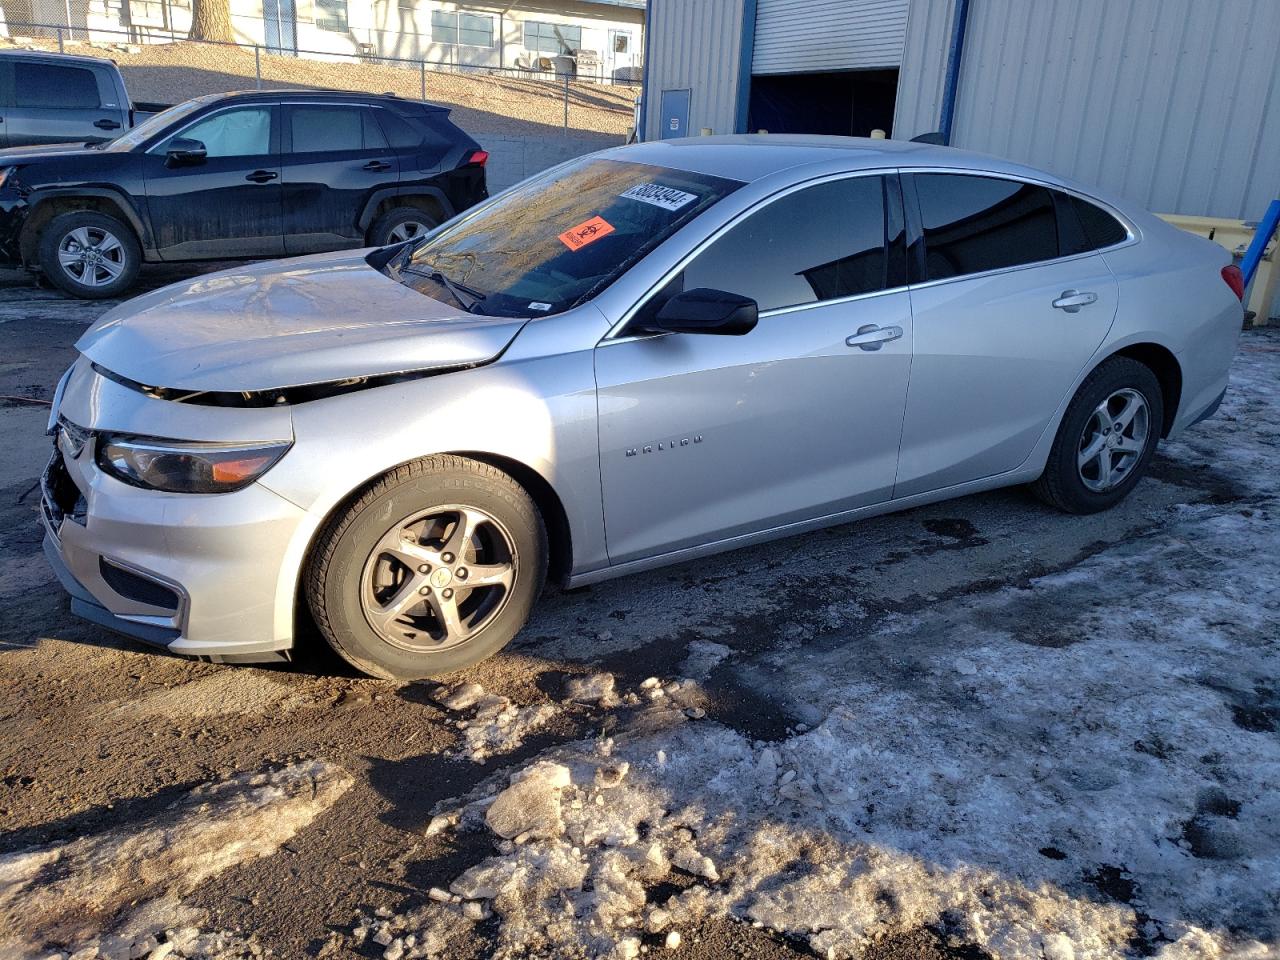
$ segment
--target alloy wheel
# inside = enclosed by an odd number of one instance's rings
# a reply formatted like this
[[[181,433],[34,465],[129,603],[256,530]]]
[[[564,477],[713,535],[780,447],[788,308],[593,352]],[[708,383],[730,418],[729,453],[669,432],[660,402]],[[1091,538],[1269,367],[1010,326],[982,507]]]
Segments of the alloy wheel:
[[[391,527],[372,549],[361,575],[362,606],[367,623],[387,642],[411,651],[440,651],[460,645],[486,628],[500,613],[512,591],[519,565],[512,536],[500,522],[482,510],[462,505],[446,505],[413,514]]]
[[[1077,463],[1080,478],[1087,489],[1096,493],[1109,491],[1125,481],[1141,458],[1147,444],[1151,427],[1149,406],[1142,393],[1130,388],[1124,388],[1114,392],[1095,408],[1086,424],[1078,446]]]
[[[428,227],[422,222],[411,220],[397,224],[390,229],[388,237],[390,243],[398,243],[416,238],[428,232]]]
[[[58,262],[67,275],[79,283],[89,287],[100,287],[111,283],[117,279],[127,266],[125,249],[118,238],[109,231],[100,227],[82,226],[70,231],[60,240],[57,251]]]

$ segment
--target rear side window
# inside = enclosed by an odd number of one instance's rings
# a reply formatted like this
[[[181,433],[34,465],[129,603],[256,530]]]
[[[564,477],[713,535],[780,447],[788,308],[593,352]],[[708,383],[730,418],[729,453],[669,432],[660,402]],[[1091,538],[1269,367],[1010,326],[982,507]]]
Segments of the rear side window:
[[[91,69],[20,60],[14,64],[14,106],[24,107],[79,109],[94,109],[100,107],[100,98],[96,79]]]
[[[290,107],[290,124],[293,151],[301,153],[320,152],[342,152],[386,149],[388,143],[370,108],[358,106],[297,105]]]
[[[422,144],[425,138],[424,132],[415,128],[409,121],[390,110],[380,110],[377,116],[384,132],[392,147],[399,149],[408,149]]]
[[[914,181],[920,207],[926,254],[926,274],[931,281],[1054,259],[1060,255],[1054,200],[1049,189],[1017,181],[976,176],[944,174],[915,174]]]
[[[687,267],[683,276],[683,289],[712,288],[751,297],[762,311],[819,302],[883,290],[899,272],[891,269],[887,251],[884,182],[880,176],[866,176],[824,183],[802,189],[771,202],[720,237]]]
[[[1074,211],[1087,243],[1086,250],[1095,250],[1114,245],[1128,239],[1128,231],[1114,216],[1097,206],[1081,198],[1074,196],[1068,196],[1069,205]]]

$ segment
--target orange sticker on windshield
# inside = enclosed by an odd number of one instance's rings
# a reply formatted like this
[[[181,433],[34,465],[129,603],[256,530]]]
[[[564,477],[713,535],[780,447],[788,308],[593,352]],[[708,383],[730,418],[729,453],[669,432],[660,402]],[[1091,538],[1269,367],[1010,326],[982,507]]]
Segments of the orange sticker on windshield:
[[[563,243],[572,251],[577,251],[589,244],[604,237],[613,232],[615,228],[600,216],[596,216],[566,231],[559,235],[559,240]]]

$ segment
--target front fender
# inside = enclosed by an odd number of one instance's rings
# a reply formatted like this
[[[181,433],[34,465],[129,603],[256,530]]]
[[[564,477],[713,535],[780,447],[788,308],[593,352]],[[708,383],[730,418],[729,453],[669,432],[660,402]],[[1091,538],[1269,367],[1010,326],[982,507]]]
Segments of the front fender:
[[[308,512],[288,555],[296,581],[319,526],[354,494],[397,466],[433,454],[466,451],[514,460],[541,476],[564,504],[573,551],[572,570],[593,569],[606,565],[592,352],[588,350],[500,363],[381,387],[298,405],[292,409],[295,446],[259,483]]]

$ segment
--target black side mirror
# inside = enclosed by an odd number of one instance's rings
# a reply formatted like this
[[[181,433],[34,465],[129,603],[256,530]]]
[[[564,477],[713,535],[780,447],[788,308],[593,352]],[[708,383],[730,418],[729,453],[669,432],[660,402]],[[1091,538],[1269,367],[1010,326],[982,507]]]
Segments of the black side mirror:
[[[166,162],[169,167],[201,163],[205,161],[207,154],[206,145],[199,140],[179,137],[171,141],[166,152]]]
[[[758,321],[758,304],[750,298],[728,292],[704,288],[697,288],[675,295],[665,303],[649,326],[656,331],[676,333],[732,335],[743,335],[753,330]]]

